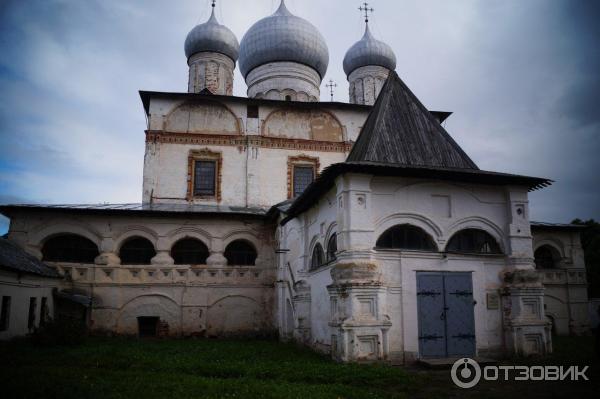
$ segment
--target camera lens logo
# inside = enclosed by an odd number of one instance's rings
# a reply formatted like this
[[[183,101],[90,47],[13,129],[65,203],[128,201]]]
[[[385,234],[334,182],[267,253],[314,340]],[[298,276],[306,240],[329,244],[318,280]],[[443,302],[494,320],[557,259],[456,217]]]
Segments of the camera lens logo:
[[[458,387],[466,389],[471,388],[478,384],[482,375],[480,366],[475,360],[468,358],[461,358],[454,363],[451,370],[451,376],[452,380]]]

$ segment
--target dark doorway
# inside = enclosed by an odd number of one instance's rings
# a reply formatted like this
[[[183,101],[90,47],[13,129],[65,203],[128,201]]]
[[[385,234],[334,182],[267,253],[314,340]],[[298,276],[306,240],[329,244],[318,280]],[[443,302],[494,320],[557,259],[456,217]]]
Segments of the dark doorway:
[[[137,317],[138,322],[139,338],[153,337],[157,337],[158,333],[158,327],[159,317]]]

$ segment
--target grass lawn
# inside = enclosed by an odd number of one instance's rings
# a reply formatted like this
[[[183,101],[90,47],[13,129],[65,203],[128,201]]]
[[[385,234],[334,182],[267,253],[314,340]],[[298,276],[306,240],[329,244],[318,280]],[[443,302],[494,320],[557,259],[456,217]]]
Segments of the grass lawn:
[[[522,397],[566,397],[582,399],[599,389],[598,361],[594,359],[592,337],[559,339],[555,342],[556,354],[552,357],[539,360],[519,360],[521,364],[591,365],[588,383],[529,382],[484,382],[469,391],[457,388],[451,383],[448,370],[432,371],[377,365],[336,364],[327,358],[291,344],[283,344],[273,341],[247,340],[146,340],[94,338],[79,346],[36,347],[25,341],[18,341],[0,344],[0,398],[152,398],[245,397],[268,398],[396,398],[485,397],[511,399]]]

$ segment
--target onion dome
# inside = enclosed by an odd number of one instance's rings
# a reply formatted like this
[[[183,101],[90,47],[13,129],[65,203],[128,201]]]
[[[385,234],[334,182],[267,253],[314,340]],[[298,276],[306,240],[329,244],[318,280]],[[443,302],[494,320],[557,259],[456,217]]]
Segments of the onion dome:
[[[185,53],[188,59],[194,54],[201,52],[212,52],[224,54],[230,58],[235,62],[238,58],[239,54],[239,44],[237,39],[232,31],[223,25],[219,24],[215,16],[213,7],[211,15],[209,19],[206,23],[195,26],[188,35],[185,41]]]
[[[262,19],[255,23],[241,39],[239,65],[241,73],[245,77],[256,67],[273,62],[294,62],[306,65],[316,70],[322,78],[325,74],[328,66],[329,58],[328,49],[325,40],[316,27],[306,20],[294,15],[287,9],[283,0],[282,0],[279,9],[272,15]]]
[[[364,35],[361,40],[355,43],[347,52],[343,61],[343,67],[347,77],[355,70],[361,67],[374,65],[383,67],[394,71],[396,67],[396,57],[391,47],[385,43],[374,38],[371,33],[367,23]]]

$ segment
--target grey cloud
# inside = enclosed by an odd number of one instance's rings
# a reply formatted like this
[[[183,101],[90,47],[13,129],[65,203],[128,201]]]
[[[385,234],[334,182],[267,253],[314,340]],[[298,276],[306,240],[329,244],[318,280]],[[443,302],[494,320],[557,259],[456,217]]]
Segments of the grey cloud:
[[[600,168],[600,124],[597,110],[600,76],[599,1],[490,0],[470,1],[420,0],[408,1],[372,0],[375,12],[370,22],[374,35],[392,46],[398,59],[398,74],[430,109],[455,111],[445,126],[481,168],[547,177],[557,180],[553,187],[531,194],[533,217],[540,220],[567,221],[573,217],[600,218],[598,172]],[[175,2],[163,0],[11,0],[0,2],[0,132],[0,180],[3,194],[56,202],[136,202],[141,196],[145,121],[137,90],[185,91],[188,71],[182,45],[189,29],[209,16],[209,1],[187,0]],[[328,42],[331,58],[327,76],[338,83],[335,99],[347,102],[348,88],[341,64],[345,51],[362,36],[364,26],[357,8],[360,2],[287,0],[290,10],[316,24]],[[229,0],[217,6],[217,18],[232,29],[239,39],[256,20],[273,12],[279,0]],[[234,94],[245,96],[246,86],[236,70]],[[323,89],[322,101],[330,100]]]

